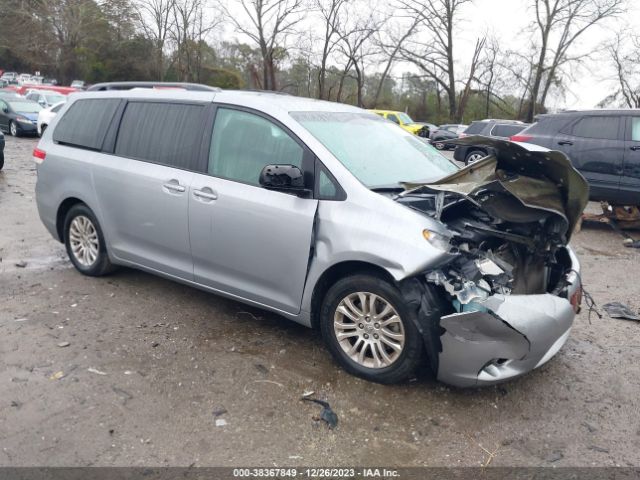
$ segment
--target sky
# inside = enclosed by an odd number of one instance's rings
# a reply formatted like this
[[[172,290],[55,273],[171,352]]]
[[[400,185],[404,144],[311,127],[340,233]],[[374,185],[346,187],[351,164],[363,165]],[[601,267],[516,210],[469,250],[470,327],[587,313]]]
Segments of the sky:
[[[629,10],[622,18],[612,19],[601,26],[596,26],[583,35],[574,50],[582,53],[591,52],[593,57],[572,73],[573,80],[568,83],[568,90],[564,97],[552,97],[546,106],[553,110],[579,108],[593,108],[615,89],[614,72],[609,65],[605,54],[598,48],[602,43],[615,36],[616,32],[628,27],[640,29],[640,2],[636,0],[628,0]],[[493,33],[498,39],[504,39],[504,48],[526,48],[530,40],[527,26],[535,17],[533,9],[529,7],[531,0],[475,0],[473,5],[465,6],[464,17],[472,20],[464,21],[455,38],[459,43],[454,45],[460,59],[471,58],[476,38],[486,32]]]

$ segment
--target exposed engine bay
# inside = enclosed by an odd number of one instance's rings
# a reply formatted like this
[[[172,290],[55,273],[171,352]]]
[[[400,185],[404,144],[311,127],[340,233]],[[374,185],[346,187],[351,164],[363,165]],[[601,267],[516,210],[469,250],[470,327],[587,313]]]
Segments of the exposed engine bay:
[[[441,222],[447,231],[422,232],[433,245],[449,253],[448,260],[400,284],[402,294],[416,314],[416,325],[423,337],[430,363],[439,380],[452,385],[465,387],[494,384],[523,374],[542,365],[555,355],[567,339],[580,302],[581,290],[578,261],[568,245],[574,227],[588,200],[588,184],[562,153],[481,137],[466,137],[455,142],[488,146],[492,154],[435,183],[405,184],[405,191],[396,196],[395,200]]]
[[[450,232],[450,237],[438,239],[454,256],[451,262],[439,269],[427,273],[427,281],[444,288],[453,299],[457,311],[475,310],[474,302],[492,295],[562,293],[571,264],[566,246],[578,218],[588,200],[588,186],[583,177],[573,168],[566,157],[558,152],[528,150],[517,144],[480,137],[468,137],[457,142],[489,146],[495,153],[433,184],[406,184],[407,190],[396,197],[396,201],[423,212],[445,224]]]

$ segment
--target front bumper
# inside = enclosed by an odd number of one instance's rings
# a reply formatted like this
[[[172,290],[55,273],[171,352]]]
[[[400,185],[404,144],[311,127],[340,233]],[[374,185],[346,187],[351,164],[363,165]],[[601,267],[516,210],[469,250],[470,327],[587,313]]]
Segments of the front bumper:
[[[581,289],[578,260],[569,248],[572,270],[568,276],[567,298],[550,294],[530,295],[493,295],[478,303],[479,311],[469,311],[448,315],[441,318],[440,325],[444,331],[440,338],[442,349],[439,355],[437,377],[441,382],[460,387],[483,386],[502,382],[524,374],[544,364],[558,352],[567,340],[575,315],[574,309],[569,300]]]

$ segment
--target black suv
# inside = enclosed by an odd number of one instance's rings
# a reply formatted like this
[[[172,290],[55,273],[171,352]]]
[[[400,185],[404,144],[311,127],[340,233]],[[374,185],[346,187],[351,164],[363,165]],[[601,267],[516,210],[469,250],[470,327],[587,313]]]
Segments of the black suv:
[[[462,132],[461,137],[473,135],[477,135],[506,140],[520,132],[530,125],[518,121],[508,120],[486,119],[487,120],[474,121]],[[487,156],[489,152],[487,148],[482,146],[464,145],[460,145],[455,148],[454,156],[455,160],[463,162],[467,165]]]
[[[590,186],[590,199],[620,205],[640,205],[640,109],[621,110],[570,111],[557,114],[538,115],[537,122],[517,135],[510,137],[512,141],[525,142],[564,152],[587,180]]]

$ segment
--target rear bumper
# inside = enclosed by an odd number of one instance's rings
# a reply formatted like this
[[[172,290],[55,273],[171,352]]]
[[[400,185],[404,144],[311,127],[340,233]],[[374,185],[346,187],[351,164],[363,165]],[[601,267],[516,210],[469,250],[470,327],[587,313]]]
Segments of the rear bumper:
[[[439,357],[437,377],[441,382],[460,387],[480,386],[496,384],[522,375],[544,364],[558,352],[567,340],[576,313],[569,300],[580,289],[579,262],[569,248],[573,271],[568,276],[569,285],[566,298],[550,294],[530,295],[492,295],[479,304],[479,311],[462,312],[442,317],[439,325],[445,330],[440,338],[442,347]]]

